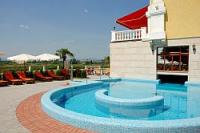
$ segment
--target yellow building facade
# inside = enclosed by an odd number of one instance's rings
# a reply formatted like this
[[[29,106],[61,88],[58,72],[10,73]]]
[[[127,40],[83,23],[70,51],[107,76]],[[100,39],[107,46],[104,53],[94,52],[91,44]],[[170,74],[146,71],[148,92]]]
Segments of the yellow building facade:
[[[185,38],[196,37],[200,37],[200,0],[164,0],[165,5],[166,7],[165,22],[165,27],[167,38],[168,39]]]

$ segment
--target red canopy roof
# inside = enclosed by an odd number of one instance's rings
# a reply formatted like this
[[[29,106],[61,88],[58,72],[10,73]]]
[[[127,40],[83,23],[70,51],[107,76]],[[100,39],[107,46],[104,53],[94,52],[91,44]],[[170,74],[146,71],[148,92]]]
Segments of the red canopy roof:
[[[118,19],[117,20],[116,22],[119,24],[124,26],[130,29],[138,29],[142,27],[147,27],[147,18],[145,13],[147,12],[148,8],[148,6],[145,7],[134,12],[130,14],[125,16]]]

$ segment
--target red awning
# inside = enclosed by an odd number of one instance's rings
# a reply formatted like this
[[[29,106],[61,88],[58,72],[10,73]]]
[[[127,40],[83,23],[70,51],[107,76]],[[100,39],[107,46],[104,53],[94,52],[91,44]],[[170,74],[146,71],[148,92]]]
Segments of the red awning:
[[[134,12],[121,18],[117,19],[116,23],[117,21],[117,23],[126,27],[130,29],[138,29],[142,27],[147,27],[147,20],[146,13],[148,9],[148,6],[145,7]]]

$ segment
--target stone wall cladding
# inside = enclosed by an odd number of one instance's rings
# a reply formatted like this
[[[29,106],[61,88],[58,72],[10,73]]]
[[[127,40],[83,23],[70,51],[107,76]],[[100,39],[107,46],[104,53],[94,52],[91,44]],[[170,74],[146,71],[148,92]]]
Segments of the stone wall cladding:
[[[147,42],[137,41],[128,41],[126,42],[119,42],[111,43],[110,45],[110,49],[111,69],[111,77],[120,77],[129,78],[144,79],[148,79],[155,80],[156,78],[156,51],[153,55],[150,45],[151,44]]]

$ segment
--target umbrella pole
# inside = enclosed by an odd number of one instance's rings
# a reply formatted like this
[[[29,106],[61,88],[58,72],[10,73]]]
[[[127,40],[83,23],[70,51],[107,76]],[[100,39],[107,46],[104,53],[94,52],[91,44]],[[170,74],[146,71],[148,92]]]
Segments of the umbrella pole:
[[[48,60],[46,63],[46,72],[48,69]]]
[[[25,65],[25,60],[24,62],[24,72],[26,68]]]

